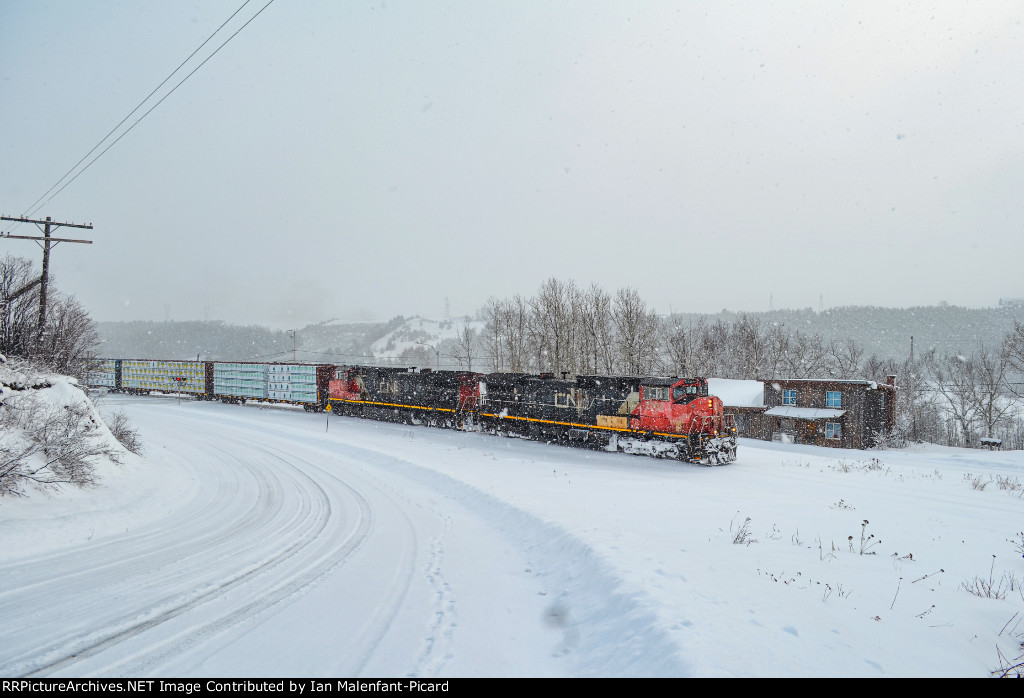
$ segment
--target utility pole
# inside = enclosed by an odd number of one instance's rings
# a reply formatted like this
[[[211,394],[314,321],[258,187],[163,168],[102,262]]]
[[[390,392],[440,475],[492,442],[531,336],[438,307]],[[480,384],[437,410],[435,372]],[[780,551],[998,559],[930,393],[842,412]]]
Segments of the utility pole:
[[[439,350],[434,347],[433,345],[417,340],[416,344],[428,347],[434,351],[436,356],[436,370],[440,370],[439,361]]]
[[[912,440],[917,441],[917,430],[916,417],[917,411],[915,403],[916,393],[916,371],[914,359],[914,337],[910,336],[910,355],[909,368],[910,388],[908,398],[910,400],[911,420],[912,421],[911,436]]]
[[[92,229],[92,224],[54,223],[49,216],[43,221],[38,220],[0,216],[0,220],[35,224],[37,227],[42,226],[43,237],[10,235],[10,233],[0,233],[0,237],[5,238],[34,240],[38,243],[42,240],[43,256],[42,274],[40,280],[40,304],[37,341],[37,345],[41,345],[45,326],[46,316],[47,295],[49,260],[51,247],[61,242],[92,244],[91,240],[56,238],[51,238],[51,230],[61,227]]]

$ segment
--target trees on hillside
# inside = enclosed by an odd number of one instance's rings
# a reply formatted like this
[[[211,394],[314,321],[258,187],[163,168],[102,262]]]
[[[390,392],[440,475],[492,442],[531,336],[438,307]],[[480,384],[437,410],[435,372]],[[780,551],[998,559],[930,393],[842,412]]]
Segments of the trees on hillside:
[[[647,374],[698,375],[751,379],[783,377],[860,378],[864,348],[853,340],[825,342],[820,336],[743,315],[731,324],[720,320],[710,323],[704,318],[686,321],[677,316],[661,317],[650,307],[635,288],[627,287],[610,294],[595,284],[585,289],[553,278],[544,282],[533,297],[490,298],[480,313],[485,326],[479,339],[479,364],[492,371],[549,373],[573,375],[610,374],[641,375]]]
[[[931,391],[937,396],[951,423],[956,425],[957,431],[950,430],[947,444],[973,446],[979,437],[995,438],[998,430],[1016,422],[1019,403],[1013,399],[1017,381],[1013,380],[1015,373],[1019,378],[1019,369],[1015,368],[1014,358],[1016,347],[1012,332],[997,349],[991,350],[981,343],[972,355],[958,353],[942,357],[934,351],[927,353],[922,362],[926,378],[924,390]]]
[[[8,255],[0,260],[0,354],[16,357],[30,358],[56,372],[74,375],[80,372],[86,361],[92,358],[99,339],[94,322],[77,300],[53,288],[48,289],[49,300],[46,324],[40,337],[38,315],[40,284],[40,276],[30,261]]]
[[[27,356],[30,351],[38,321],[38,286],[40,279],[38,274],[33,274],[32,264],[27,260],[8,255],[0,260],[0,354],[15,356]]]
[[[1024,324],[1015,321],[1014,328],[1007,335],[1005,341],[1006,359],[1010,367],[1010,371],[1016,379],[1008,382],[1008,390],[1017,397],[1024,397],[1024,382],[1020,382],[1024,376]]]

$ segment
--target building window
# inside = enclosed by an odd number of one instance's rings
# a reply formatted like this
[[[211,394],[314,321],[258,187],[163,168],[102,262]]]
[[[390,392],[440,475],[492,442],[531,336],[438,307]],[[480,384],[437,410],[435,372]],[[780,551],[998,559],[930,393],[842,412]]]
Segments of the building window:
[[[787,389],[782,391],[783,395],[782,404],[795,406],[797,403],[797,391],[794,389],[791,390]]]
[[[826,407],[831,408],[841,408],[842,404],[841,393],[840,391],[827,391],[826,396]]]
[[[825,435],[826,439],[837,440],[841,440],[841,424],[834,422],[827,422],[825,426]]]

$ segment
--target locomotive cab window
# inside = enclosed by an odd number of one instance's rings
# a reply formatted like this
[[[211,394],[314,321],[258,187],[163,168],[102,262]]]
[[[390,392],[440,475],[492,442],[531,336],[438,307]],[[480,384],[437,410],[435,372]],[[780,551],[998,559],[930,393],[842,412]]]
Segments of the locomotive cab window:
[[[673,397],[673,401],[676,403],[685,404],[690,402],[699,397],[701,393],[699,385],[679,385],[681,386],[676,386],[672,389]]]
[[[677,385],[672,388],[672,398],[675,403],[680,404],[687,404],[700,397],[708,397],[708,387],[705,381],[701,380],[690,384]]]

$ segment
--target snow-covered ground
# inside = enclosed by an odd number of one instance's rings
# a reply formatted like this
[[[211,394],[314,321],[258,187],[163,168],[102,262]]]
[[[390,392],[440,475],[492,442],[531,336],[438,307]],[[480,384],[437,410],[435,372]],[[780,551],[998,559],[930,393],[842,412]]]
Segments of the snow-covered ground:
[[[455,359],[444,350],[443,342],[457,342],[460,334],[468,329],[479,337],[485,328],[483,322],[462,317],[439,321],[420,317],[415,317],[407,320],[400,326],[375,341],[370,347],[375,362],[384,362],[394,360],[408,350],[423,349],[434,362],[440,362],[440,367],[453,368],[458,366]],[[474,346],[481,342],[477,337],[474,341]],[[478,347],[476,354],[482,353]]]
[[[0,502],[0,675],[147,676],[984,676],[998,665],[997,645],[1006,655],[1019,655],[1024,611],[1024,501],[1019,490],[999,488],[1024,481],[1024,454],[920,446],[898,451],[849,451],[741,440],[738,463],[712,468],[635,456],[585,451],[481,434],[385,424],[284,409],[111,395],[101,400],[101,410],[125,409],[140,430],[146,457],[107,471],[102,488]],[[990,581],[1006,598],[981,598],[962,588]]]

